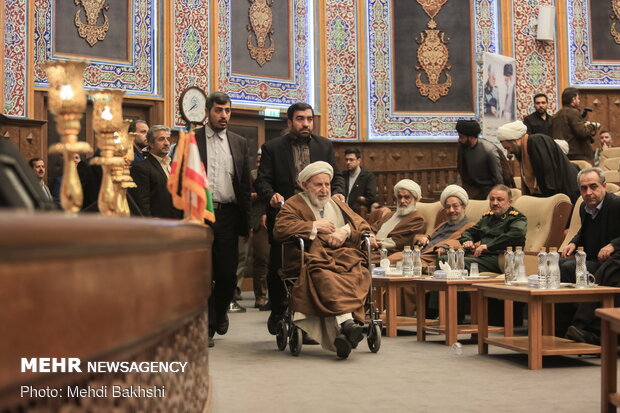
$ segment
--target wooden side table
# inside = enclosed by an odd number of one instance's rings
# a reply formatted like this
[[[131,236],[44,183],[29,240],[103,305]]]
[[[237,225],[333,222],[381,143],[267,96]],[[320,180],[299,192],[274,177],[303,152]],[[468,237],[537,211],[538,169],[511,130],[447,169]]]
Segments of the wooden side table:
[[[478,326],[478,354],[488,354],[488,348],[489,344],[528,354],[528,367],[534,370],[542,368],[542,357],[546,355],[595,354],[600,353],[600,346],[574,342],[574,341],[554,336],[553,304],[563,302],[601,302],[603,307],[612,307],[614,294],[620,293],[620,288],[606,287],[597,287],[584,289],[564,288],[548,290],[502,285],[477,284],[479,293],[478,298],[479,315]],[[488,301],[489,297],[528,303],[528,337],[488,337]]]
[[[473,284],[476,283],[492,284],[503,283],[503,279],[497,279],[493,278],[472,280],[468,279],[462,280],[452,280],[428,278],[419,278],[414,280],[417,297],[417,341],[425,341],[426,332],[433,332],[445,334],[445,341],[446,345],[451,345],[456,342],[459,334],[475,334],[479,331],[476,324],[477,314],[476,298],[477,291]],[[425,310],[425,297],[427,291],[437,291],[441,294],[445,294],[445,300],[440,301],[440,313],[445,314],[445,321],[440,318],[439,325],[427,325]],[[472,294],[471,307],[471,311],[472,323],[467,325],[458,325],[457,308],[458,308],[457,295],[458,291],[468,291]],[[492,331],[503,331],[503,327],[488,327]],[[512,324],[512,307],[510,307],[510,319]],[[507,334],[512,336],[512,330],[509,330]]]
[[[617,391],[617,370],[618,334],[620,334],[620,308],[605,308],[596,310],[596,315],[601,318],[601,412],[615,413],[620,405],[620,395]]]

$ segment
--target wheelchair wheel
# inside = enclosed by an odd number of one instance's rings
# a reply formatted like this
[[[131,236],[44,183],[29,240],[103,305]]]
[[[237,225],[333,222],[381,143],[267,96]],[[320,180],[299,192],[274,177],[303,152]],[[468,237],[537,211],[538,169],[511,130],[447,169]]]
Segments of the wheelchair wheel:
[[[280,351],[284,351],[287,345],[289,331],[288,330],[288,326],[285,320],[280,320],[277,325],[276,330],[276,340],[277,346]]]
[[[376,353],[379,351],[381,344],[381,327],[377,324],[370,324],[368,331],[367,341],[369,349],[372,353]]]
[[[292,327],[291,334],[289,340],[289,347],[290,353],[294,356],[298,356],[300,353],[302,348],[303,334],[301,329],[297,327]]]

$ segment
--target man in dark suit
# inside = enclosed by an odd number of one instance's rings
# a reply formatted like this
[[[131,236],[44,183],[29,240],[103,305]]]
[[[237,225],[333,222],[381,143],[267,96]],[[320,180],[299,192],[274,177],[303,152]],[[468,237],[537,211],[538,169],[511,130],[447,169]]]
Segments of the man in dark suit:
[[[595,274],[596,284],[616,287],[620,286],[620,274],[618,270],[620,243],[620,197],[606,192],[605,176],[600,168],[591,168],[580,171],[577,178],[583,202],[580,208],[581,227],[579,231],[561,253],[564,258],[572,256],[578,247],[583,247],[586,254],[586,265],[588,272]],[[571,305],[558,305],[560,310],[556,310],[556,331],[561,334],[569,321],[571,324],[566,331],[566,337],[576,341],[600,345],[600,320],[594,315],[594,310],[598,307],[598,303],[582,303],[577,306],[576,313],[573,305],[571,312]],[[561,281],[574,283],[576,279],[576,260],[572,258],[560,261]],[[570,318],[574,311],[574,317]]]
[[[268,328],[271,334],[275,334],[278,321],[282,318],[286,307],[284,288],[277,271],[281,268],[281,244],[274,241],[272,232],[275,222],[275,218],[282,203],[287,199],[303,190],[296,178],[301,170],[311,163],[318,161],[326,161],[334,168],[334,175],[331,182],[331,192],[335,198],[344,201],[345,190],[343,177],[336,164],[332,144],[329,139],[312,134],[314,114],[313,109],[309,104],[299,102],[290,106],[287,111],[289,133],[269,141],[262,146],[262,156],[255,188],[262,201],[267,204],[267,221],[270,245],[269,269],[267,278],[269,295],[272,312],[268,321]]]
[[[347,204],[355,211],[359,213],[358,208],[361,204],[357,201],[361,195],[365,198],[364,206],[370,211],[372,205],[376,199],[376,189],[377,191],[376,179],[373,173],[361,168],[361,154],[358,148],[350,148],[345,151],[345,161],[347,168],[343,173],[345,188],[347,192],[346,199]]]
[[[213,337],[215,333],[222,335],[227,332],[229,324],[227,311],[233,298],[237,281],[236,272],[238,261],[238,236],[250,237],[250,172],[247,140],[244,138],[226,129],[231,115],[231,102],[229,96],[221,92],[213,92],[207,98],[206,107],[208,124],[196,131],[196,139],[201,158],[204,165],[212,192],[216,221],[211,226],[215,235],[212,249],[213,277],[213,288],[209,303],[209,346],[214,346]]]
[[[170,159],[168,155],[170,148],[170,128],[163,125],[155,125],[147,132],[147,140],[151,155],[141,162],[134,164],[131,168],[131,175],[137,187],[129,190],[142,216],[175,219],[183,219],[183,211],[174,208],[170,194],[167,188],[167,183],[170,170]],[[133,215],[138,215],[136,210]]]
[[[128,131],[130,133],[134,133],[134,143],[133,141],[134,159],[131,165],[134,165],[145,160],[147,156],[147,152],[144,152],[148,145],[148,141],[147,134],[149,130],[149,127],[146,121],[137,119],[139,120],[133,120],[129,126]]]

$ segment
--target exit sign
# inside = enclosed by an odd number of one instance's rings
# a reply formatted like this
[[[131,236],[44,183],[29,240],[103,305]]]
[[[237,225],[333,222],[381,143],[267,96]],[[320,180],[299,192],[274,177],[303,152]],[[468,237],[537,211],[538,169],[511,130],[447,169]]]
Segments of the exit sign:
[[[262,111],[263,116],[268,117],[279,118],[280,116],[280,109],[274,108],[266,108]]]

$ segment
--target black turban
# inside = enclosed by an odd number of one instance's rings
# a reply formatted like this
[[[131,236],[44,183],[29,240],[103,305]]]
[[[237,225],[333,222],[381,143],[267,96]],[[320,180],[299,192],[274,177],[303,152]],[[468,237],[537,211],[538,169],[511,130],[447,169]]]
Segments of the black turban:
[[[476,120],[458,120],[456,126],[456,131],[461,134],[468,136],[478,137],[481,131],[481,128],[479,124]]]
[[[513,74],[513,65],[511,64],[505,64],[503,70],[504,76],[512,76]]]

